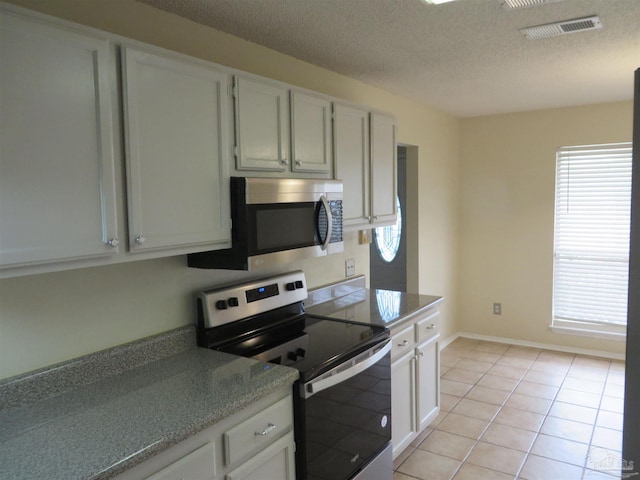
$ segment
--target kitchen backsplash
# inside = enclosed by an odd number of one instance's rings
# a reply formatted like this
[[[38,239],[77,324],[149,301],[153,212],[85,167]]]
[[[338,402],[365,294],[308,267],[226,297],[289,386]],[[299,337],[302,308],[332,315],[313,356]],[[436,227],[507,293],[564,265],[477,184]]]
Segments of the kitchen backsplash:
[[[185,255],[174,257],[0,280],[0,379],[40,368],[162,332],[195,322],[195,294],[199,291],[215,286],[297,269],[304,271],[310,288],[336,282],[344,278],[344,259],[355,257],[357,274],[368,275],[368,245],[358,245],[355,232],[347,234],[343,253],[292,264],[282,265],[280,269],[253,273],[217,270],[203,270],[187,268]]]

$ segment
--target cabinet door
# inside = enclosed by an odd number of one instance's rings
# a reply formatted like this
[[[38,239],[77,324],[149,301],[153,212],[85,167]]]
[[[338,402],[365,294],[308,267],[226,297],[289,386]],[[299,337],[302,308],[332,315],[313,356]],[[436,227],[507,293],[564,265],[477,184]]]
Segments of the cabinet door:
[[[215,445],[212,443],[208,443],[193,452],[180,459],[153,475],[145,480],[173,480],[177,479],[184,480],[211,480],[216,477],[215,460]]]
[[[296,172],[323,173],[331,174],[331,157],[331,103],[327,97],[313,95],[291,91],[291,114],[292,170]]]
[[[412,351],[392,363],[391,368],[392,402],[392,436],[393,454],[394,458],[398,455],[410,444],[414,437],[415,427],[416,423],[414,414],[415,410],[415,357],[413,349]]]
[[[396,219],[397,173],[396,123],[395,118],[377,113],[371,113],[371,205],[373,222],[374,226],[387,225],[395,223]]]
[[[210,66],[124,46],[122,51],[128,184],[130,248],[134,251],[205,245],[209,248],[216,245],[227,246],[230,241],[229,186],[227,128],[228,116],[227,105],[227,74]]]
[[[289,137],[287,88],[242,77],[235,77],[234,93],[236,138],[235,152],[236,156],[236,169],[241,170],[272,171],[283,171],[288,170],[288,147]]]
[[[349,106],[334,103],[334,151],[336,174],[336,178],[342,180],[344,185],[343,194],[343,222],[345,227],[368,227],[370,222],[369,174],[369,124],[367,111]]]
[[[0,20],[0,266],[15,266],[44,263],[67,259],[97,257],[117,253],[117,239],[112,122],[108,76],[112,70],[107,41],[65,29],[27,20],[13,14],[1,12]]]
[[[416,377],[417,387],[417,409],[418,431],[423,430],[437,415],[439,411],[440,400],[439,381],[439,335],[437,335],[417,347],[418,357]]]
[[[295,480],[294,454],[295,448],[293,433],[289,433],[281,438],[240,466],[227,474],[225,480]]]

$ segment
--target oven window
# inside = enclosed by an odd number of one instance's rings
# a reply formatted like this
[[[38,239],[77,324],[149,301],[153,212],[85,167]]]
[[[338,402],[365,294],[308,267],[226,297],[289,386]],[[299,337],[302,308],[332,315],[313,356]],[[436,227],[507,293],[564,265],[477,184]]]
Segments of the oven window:
[[[391,438],[391,417],[390,354],[387,354],[383,359],[363,372],[339,384],[320,392],[304,400],[304,431],[306,455],[307,478],[312,479],[337,480],[348,479],[386,447]]]
[[[312,201],[305,203],[249,205],[249,224],[253,231],[248,235],[251,243],[251,254],[257,254],[268,253],[285,249],[297,248],[316,245],[315,220],[315,205]]]

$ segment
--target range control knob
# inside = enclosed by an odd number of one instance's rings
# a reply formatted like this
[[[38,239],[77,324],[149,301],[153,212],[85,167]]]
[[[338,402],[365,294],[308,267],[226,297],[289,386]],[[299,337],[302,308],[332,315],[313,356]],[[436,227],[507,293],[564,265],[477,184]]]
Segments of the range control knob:
[[[300,280],[299,280],[295,282],[295,288],[298,289],[303,288],[303,282]]]
[[[304,358],[306,353],[306,351],[302,348],[298,348],[296,351],[296,353],[299,357]]]
[[[285,287],[287,291],[291,291],[296,290],[296,284],[294,282],[290,282],[286,284]]]
[[[287,353],[287,358],[292,361],[296,361],[298,358],[298,356],[296,352],[291,351]]]
[[[239,305],[239,301],[237,297],[232,297],[228,299],[227,302],[230,307],[238,307]]]
[[[221,310],[225,310],[229,307],[227,307],[227,302],[224,300],[219,300],[215,303],[216,309]]]

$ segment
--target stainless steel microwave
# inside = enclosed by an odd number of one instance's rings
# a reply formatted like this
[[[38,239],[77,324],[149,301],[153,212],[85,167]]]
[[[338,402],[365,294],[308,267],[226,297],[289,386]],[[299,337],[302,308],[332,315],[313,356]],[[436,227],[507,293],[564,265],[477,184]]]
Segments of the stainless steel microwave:
[[[231,177],[232,248],[188,255],[188,266],[199,268],[249,270],[282,264],[343,251],[342,207],[343,189],[342,181],[337,180],[291,179]]]

